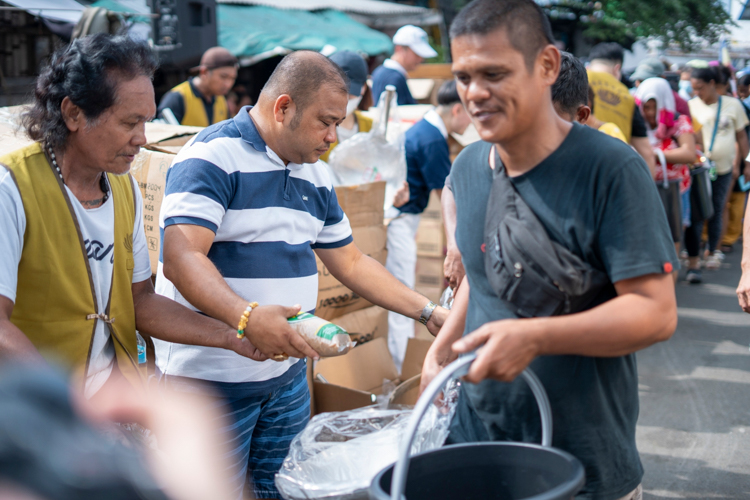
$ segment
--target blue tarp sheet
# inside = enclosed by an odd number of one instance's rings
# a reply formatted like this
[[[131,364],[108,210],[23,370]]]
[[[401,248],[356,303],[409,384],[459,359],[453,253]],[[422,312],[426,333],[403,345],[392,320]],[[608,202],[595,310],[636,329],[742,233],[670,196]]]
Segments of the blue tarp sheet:
[[[327,10],[313,12],[300,10],[285,10],[262,6],[218,4],[217,9],[217,16],[219,44],[241,58],[252,57],[281,47],[290,50],[306,49],[319,51],[326,45],[331,45],[340,50],[350,50],[373,55],[392,52],[393,46],[390,37],[353,20],[341,11]]]

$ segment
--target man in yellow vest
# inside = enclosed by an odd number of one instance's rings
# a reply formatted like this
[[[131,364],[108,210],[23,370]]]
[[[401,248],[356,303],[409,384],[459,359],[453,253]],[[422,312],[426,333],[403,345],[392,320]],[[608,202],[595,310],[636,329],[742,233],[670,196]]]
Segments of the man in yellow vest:
[[[99,34],[77,39],[55,54],[36,82],[35,98],[22,120],[27,133],[35,142],[0,158],[0,357],[31,361],[49,360],[74,375],[87,399],[93,396],[118,373],[138,387],[147,380],[146,360],[139,356],[136,328],[149,346],[151,336],[180,343],[222,347],[259,360],[265,359],[249,342],[239,340],[232,328],[154,293],[144,227],[140,192],[128,171],[141,146],[146,143],[144,124],[155,114],[152,77],[158,63],[148,45],[125,36]],[[153,364],[153,350],[148,361]]]
[[[645,122],[627,87],[620,81],[624,50],[618,43],[599,43],[591,49],[588,70],[589,85],[594,92],[594,101],[596,112],[596,117],[603,122],[611,122],[617,125],[623,133],[627,140],[645,161],[653,174],[655,167],[655,158],[648,140]]]
[[[158,108],[158,115],[170,123],[173,116],[176,121],[183,125],[205,127],[229,118],[226,96],[232,88],[237,77],[238,61],[228,50],[221,47],[214,47],[207,50],[201,58],[200,65],[192,69],[199,72],[198,76],[181,83],[163,96]]]

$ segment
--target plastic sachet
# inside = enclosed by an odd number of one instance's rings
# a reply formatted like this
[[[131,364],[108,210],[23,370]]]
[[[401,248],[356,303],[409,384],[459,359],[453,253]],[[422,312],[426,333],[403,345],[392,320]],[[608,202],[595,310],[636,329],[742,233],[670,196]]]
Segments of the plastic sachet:
[[[356,185],[379,181],[386,181],[384,209],[387,210],[393,206],[393,200],[396,193],[406,179],[406,162],[404,148],[404,135],[401,131],[401,124],[397,110],[397,96],[395,90],[387,90],[381,94],[378,106],[378,117],[371,131],[358,133],[334,148],[329,157],[328,166],[333,175],[332,179],[335,185]]]
[[[327,357],[339,356],[347,353],[355,345],[348,333],[340,327],[328,321],[308,313],[300,313],[287,320],[290,326],[302,336],[305,340],[320,356]]]
[[[290,450],[274,480],[284,499],[291,500],[327,499],[349,500],[368,499],[367,491],[372,480],[382,469],[396,462],[399,454],[399,445],[404,436],[413,410],[409,407],[389,408],[367,407],[349,411],[317,414],[291,443]],[[442,446],[448,434],[449,426],[455,412],[458,396],[457,384],[453,382],[438,403],[432,405],[421,422],[411,450],[412,455],[432,450]]]

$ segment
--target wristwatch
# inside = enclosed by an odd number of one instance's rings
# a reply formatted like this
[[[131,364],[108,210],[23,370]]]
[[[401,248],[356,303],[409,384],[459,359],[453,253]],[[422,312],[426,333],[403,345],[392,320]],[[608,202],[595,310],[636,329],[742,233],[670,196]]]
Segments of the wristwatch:
[[[420,316],[419,320],[418,320],[421,324],[426,325],[430,318],[431,318],[432,314],[437,306],[434,302],[430,301],[423,309]]]

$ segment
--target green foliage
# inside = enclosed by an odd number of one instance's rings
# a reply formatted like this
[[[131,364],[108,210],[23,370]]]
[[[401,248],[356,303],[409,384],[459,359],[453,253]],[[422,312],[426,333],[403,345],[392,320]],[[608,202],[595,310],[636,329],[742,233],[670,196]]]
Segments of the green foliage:
[[[601,0],[601,11],[605,14],[594,22],[589,23],[583,34],[595,40],[617,41],[628,46],[635,39],[653,37],[660,40],[666,45],[677,44],[684,50],[694,49],[702,39],[714,44],[726,30],[726,26],[730,21],[729,15],[721,4],[715,0]]]

